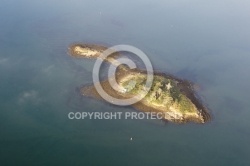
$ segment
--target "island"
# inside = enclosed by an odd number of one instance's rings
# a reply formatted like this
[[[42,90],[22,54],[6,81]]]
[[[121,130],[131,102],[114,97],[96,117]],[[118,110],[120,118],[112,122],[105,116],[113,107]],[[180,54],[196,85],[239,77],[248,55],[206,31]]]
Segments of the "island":
[[[193,83],[189,81],[181,79],[169,74],[161,73],[154,73],[152,86],[151,86],[149,91],[146,91],[145,83],[147,78],[147,74],[144,70],[136,68],[137,69],[131,69],[125,65],[120,65],[114,77],[121,88],[118,89],[118,91],[113,89],[110,84],[108,80],[101,81],[101,85],[109,95],[119,99],[125,99],[130,98],[136,95],[146,93],[144,98],[138,102],[132,105],[135,109],[139,111],[150,112],[159,112],[164,113],[162,119],[162,120],[170,122],[181,123],[194,122],[203,124],[207,122],[211,119],[208,109],[202,102],[198,97],[194,89]],[[69,55],[76,58],[96,58],[100,56],[102,52],[108,48],[100,45],[90,44],[84,44],[78,43],[70,46],[69,49]],[[102,100],[102,97],[98,93],[94,85],[84,85],[80,90],[81,95],[91,97]],[[121,55],[119,53],[115,53],[105,59],[104,59],[107,63],[111,63],[111,65],[115,65],[115,59]]]

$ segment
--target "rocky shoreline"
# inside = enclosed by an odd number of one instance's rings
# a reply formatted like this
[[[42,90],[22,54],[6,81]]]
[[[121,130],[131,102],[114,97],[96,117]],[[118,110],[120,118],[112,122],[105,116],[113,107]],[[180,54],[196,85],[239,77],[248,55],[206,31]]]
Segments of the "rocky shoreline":
[[[192,83],[186,80],[183,80],[174,76],[163,73],[154,73],[154,77],[157,77],[170,80],[176,83],[176,88],[182,95],[186,96],[197,109],[196,113],[194,112],[190,113],[186,113],[182,115],[178,112],[166,110],[166,108],[152,103],[144,99],[132,105],[136,109],[140,111],[149,112],[161,112],[168,113],[168,116],[164,117],[163,120],[179,123],[193,122],[198,123],[205,123],[211,120],[210,114],[208,109],[204,105],[201,100],[196,97],[196,93],[194,90]],[[69,52],[70,56],[78,58],[97,58],[103,51],[107,49],[106,47],[92,44],[74,44],[69,47]],[[130,98],[132,94],[128,95],[125,95],[114,90],[110,85],[108,80],[103,80],[101,84],[107,93],[112,96],[116,98],[123,99]],[[91,97],[96,98],[102,100],[101,96],[98,93],[93,85],[87,85],[82,87],[80,91],[82,95]],[[146,74],[146,71],[141,70],[137,69],[130,70],[130,69],[123,68],[116,73],[116,79],[118,80],[127,76],[133,73],[144,75]],[[109,59],[108,62],[113,63]],[[79,50],[83,50],[80,53]]]

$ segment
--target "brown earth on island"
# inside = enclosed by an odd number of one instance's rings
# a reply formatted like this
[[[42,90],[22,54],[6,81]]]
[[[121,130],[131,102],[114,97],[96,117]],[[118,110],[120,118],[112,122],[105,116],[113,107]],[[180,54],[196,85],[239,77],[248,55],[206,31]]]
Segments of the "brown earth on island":
[[[203,123],[210,121],[210,115],[207,108],[203,104],[196,96],[192,83],[186,80],[180,79],[172,75],[161,73],[154,73],[154,80],[152,86],[150,90],[142,100],[132,105],[136,109],[140,111],[147,112],[160,112],[165,114],[162,120],[178,123],[184,123],[188,122]],[[120,99],[125,99],[130,98],[138,94],[144,92],[144,87],[146,76],[146,71],[139,69],[131,69],[124,65],[120,65],[113,79],[115,79],[123,88],[118,91],[114,90],[110,85],[108,80],[101,81],[101,84],[106,93],[113,97]],[[80,58],[95,58],[100,57],[101,53],[107,49],[107,47],[93,44],[74,44],[69,47],[69,55],[73,57]],[[86,85],[81,88],[80,93],[85,96],[92,97],[97,99],[104,100],[102,98],[96,90],[94,85]],[[120,55],[119,53],[115,53],[107,58],[106,61],[114,65],[114,59]],[[137,82],[132,86],[130,85],[131,81]]]

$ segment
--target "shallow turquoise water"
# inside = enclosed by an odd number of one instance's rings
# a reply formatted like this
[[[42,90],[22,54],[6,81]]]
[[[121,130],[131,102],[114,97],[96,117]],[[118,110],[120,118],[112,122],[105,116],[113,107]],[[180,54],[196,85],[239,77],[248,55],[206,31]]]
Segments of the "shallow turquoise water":
[[[249,3],[245,1],[216,1],[202,2],[193,0],[176,2],[130,1],[119,2],[112,0],[104,1],[86,1],[74,0],[70,2],[60,0],[36,2],[28,0],[21,1],[1,1],[0,12],[0,146],[0,165],[112,165],[176,165],[250,165],[249,127],[250,105],[249,101],[250,41]],[[144,51],[150,58],[156,70],[172,73],[180,77],[188,79],[200,85],[201,89],[199,93],[212,111],[213,119],[211,123],[204,125],[187,124],[187,125],[162,124],[156,120],[68,120],[68,113],[72,111],[133,111],[133,108],[120,108],[87,98],[81,99],[75,91],[75,87],[92,82],[92,68],[95,61],[87,60],[76,60],[67,56],[67,45],[78,41],[106,44],[111,46],[117,44],[129,44],[137,47]],[[132,136],[134,141],[129,141]]]

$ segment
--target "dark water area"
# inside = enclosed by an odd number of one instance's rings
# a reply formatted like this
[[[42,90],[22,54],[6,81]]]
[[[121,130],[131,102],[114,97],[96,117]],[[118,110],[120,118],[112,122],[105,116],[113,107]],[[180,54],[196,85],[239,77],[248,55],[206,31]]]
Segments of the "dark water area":
[[[188,1],[120,1],[110,0],[106,1],[80,0],[67,1],[63,0],[37,1],[26,0],[20,1],[8,0],[2,0],[0,7],[0,133],[0,165],[136,165],[172,165],[176,166],[187,165],[235,165],[246,166],[250,165],[249,125],[250,109],[249,95],[250,69],[250,23],[249,2],[244,0],[236,1],[214,1],[204,2],[192,0]],[[92,70],[95,60],[75,59],[68,56],[67,51],[68,46],[76,42],[98,43],[110,46],[118,44],[128,44],[143,50],[148,56],[157,71],[169,73],[196,83],[200,87],[198,93],[211,110],[213,117],[212,121],[204,125],[191,124],[179,125],[169,123],[164,124],[156,120],[93,120],[89,119],[79,120],[69,120],[67,113],[81,111],[91,112],[102,111],[114,112],[119,111],[136,111],[129,107],[119,107],[92,99],[80,97],[76,90],[80,85],[92,83]]]

